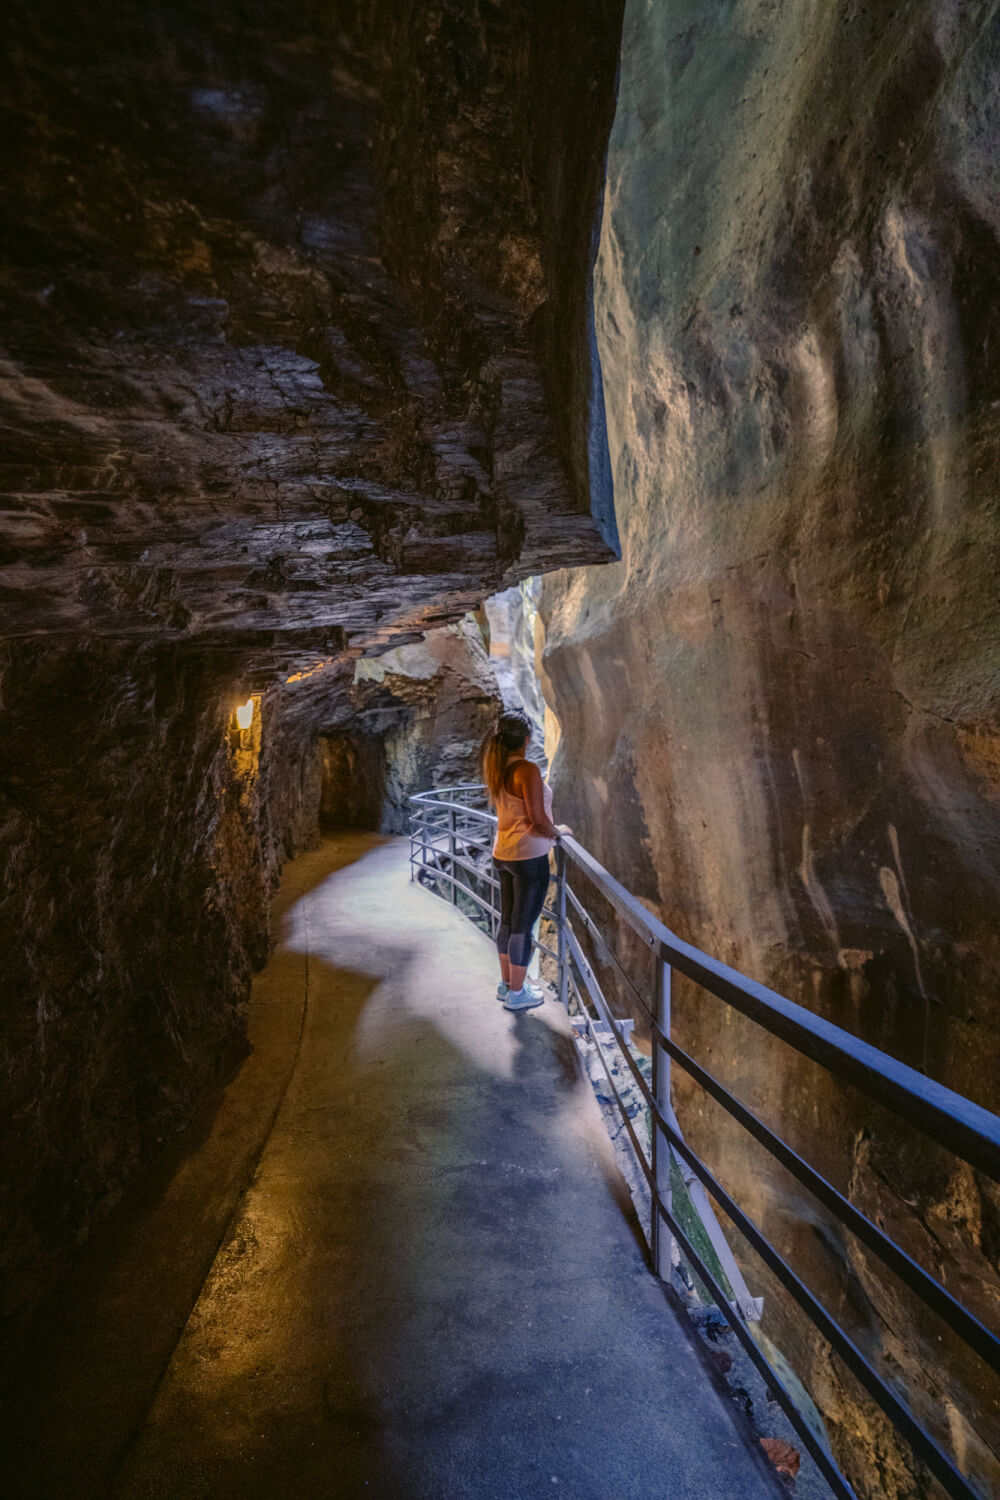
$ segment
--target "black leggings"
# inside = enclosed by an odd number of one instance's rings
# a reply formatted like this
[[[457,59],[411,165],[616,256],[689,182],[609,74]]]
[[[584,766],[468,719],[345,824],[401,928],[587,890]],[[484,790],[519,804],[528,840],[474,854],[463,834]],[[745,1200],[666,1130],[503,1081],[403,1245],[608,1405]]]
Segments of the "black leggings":
[[[509,957],[510,963],[517,967],[527,967],[532,949],[532,929],[542,910],[547,892],[550,875],[548,855],[515,860],[493,860],[500,884],[501,914],[496,940],[498,952]]]

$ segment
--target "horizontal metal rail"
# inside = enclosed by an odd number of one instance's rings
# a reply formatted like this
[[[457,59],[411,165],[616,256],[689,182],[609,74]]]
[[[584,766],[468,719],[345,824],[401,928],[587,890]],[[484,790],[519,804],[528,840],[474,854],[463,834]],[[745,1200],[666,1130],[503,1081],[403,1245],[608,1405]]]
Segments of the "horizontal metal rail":
[[[769,1392],[788,1418],[793,1428],[838,1500],[857,1500],[855,1492],[842,1473],[830,1452],[820,1440],[778,1374],[757,1345],[747,1325],[735,1318],[730,1325],[746,1353],[765,1381]],[[706,1264],[671,1211],[657,1195],[654,1199],[656,1209],[671,1233],[677,1240],[687,1259],[718,1305],[726,1306],[725,1293],[712,1271]]]
[[[675,1121],[659,1108],[643,1076],[623,1049],[646,1105],[675,1152],[689,1165],[692,1171],[822,1333],[848,1367],[896,1425],[936,1477],[964,1500],[975,1500],[975,1494],[945,1454],[937,1446],[853,1342],[760,1231],[757,1225],[744,1213],[684,1140]],[[572,931],[568,938],[573,959],[580,969],[589,994],[605,1021],[612,1023],[604,999]],[[730,1252],[722,1251],[714,1236],[710,1237],[734,1291],[745,1284]],[[629,1132],[652,1191],[656,1196],[655,1183],[631,1128]],[[740,1310],[746,1318],[745,1294],[735,1296]],[[600,1051],[599,1038],[593,1037]]]
[[[797,1434],[840,1500],[857,1500],[854,1492],[837,1466],[832,1456],[819,1440],[782,1381],[756,1343],[746,1322],[731,1313],[731,1326],[788,1418]],[[650,1191],[654,1212],[660,1215],[720,1308],[732,1308],[728,1295],[659,1194],[653,1173],[648,1165],[622,1098],[613,1079],[612,1071],[599,1036],[595,1032],[593,1039],[608,1086],[616,1102],[638,1163]],[[577,990],[577,998],[583,1010],[582,999]]]
[[[714,1249],[733,1289],[739,1311],[749,1321],[758,1321],[762,1311],[760,1300],[752,1297],[719,1224],[712,1213],[704,1214],[704,1204],[695,1203]],[[620,1036],[620,1024],[612,1015],[597,979],[579,944],[572,927],[567,927],[567,939],[570,955],[583,980],[586,991],[599,1016],[612,1031]],[[665,1127],[668,1122],[667,1116],[660,1108],[628,1047],[620,1044],[620,1051],[653,1119]],[[640,1163],[648,1181],[653,1182],[652,1165],[632,1142],[641,1157]],[[669,1115],[669,1127],[680,1131],[672,1109]],[[597,1034],[592,1032],[592,1039],[599,1045]]]
[[[673,1149],[683,1156],[716,1201],[830,1344],[844,1362],[950,1494],[961,1500],[979,1500],[975,1492],[947,1456],[943,1453],[844,1331],[709,1170],[671,1127],[660,1121]]]
[[[438,848],[435,844],[414,840],[411,836],[411,847],[422,848],[448,861],[453,865],[468,871],[493,889],[499,889],[499,881],[463,857]],[[434,865],[421,865],[436,878],[441,878],[458,885],[464,891],[475,899],[480,900],[470,887],[438,862]],[[543,906],[541,914],[555,924],[558,920],[558,914],[551,906]],[[557,956],[552,951],[536,940],[535,945],[553,957]],[[495,911],[493,907],[488,908]]]
[[[657,1039],[674,1061],[741,1124],[801,1183],[863,1243],[936,1313],[946,1321],[983,1360],[1000,1374],[1000,1341],[982,1323],[831,1184],[672,1040],[661,1033]]]
[[[567,899],[574,909],[585,929],[595,942],[598,949],[599,960],[603,962],[605,958],[610,962],[618,977],[627,987],[631,996],[652,1020],[654,1014],[649,1004],[623,966],[605,942],[597,924],[575,892],[567,884],[566,891]]]
[[[674,968],[839,1078],[857,1088],[990,1177],[1000,1182],[1000,1118],[681,940],[643,906],[571,836],[563,836],[558,863],[556,911],[544,910],[557,929],[558,953],[543,947],[558,962],[560,996],[588,1016],[587,1001],[609,1034],[590,1024],[590,1033],[637,1162],[650,1191],[654,1232],[661,1222],[718,1303],[729,1307],[729,1296],[676,1219],[670,1199],[669,1180],[656,1166],[655,1143],[659,1135],[684,1172],[691,1198],[733,1290],[732,1328],[840,1500],[852,1500],[851,1487],[756,1343],[744,1320],[760,1315],[760,1300],[752,1297],[706,1195],[706,1190],[947,1492],[958,1500],[976,1500],[976,1491],[860,1349],[685,1141],[670,1102],[669,1080],[656,1082],[656,1058],[674,1061],[767,1150],[830,1213],[957,1334],[992,1369],[1000,1374],[1000,1338],[670,1037],[669,973]],[[419,870],[422,856],[428,875],[451,882],[452,898],[462,888],[497,921],[497,909],[459,879],[464,868],[495,893],[496,879],[460,852],[457,841],[465,838],[480,855],[489,850],[469,834],[492,832],[494,815],[470,804],[486,789],[470,785],[412,797],[411,860]],[[570,867],[580,871],[646,946],[666,979],[666,997],[649,1004],[566,877]],[[628,1044],[625,1024],[615,1017],[569,917],[571,910],[588,935],[601,965],[609,963],[630,998],[647,1013],[654,1047],[654,1089],[649,1085]],[[653,1160],[648,1159],[613,1076],[605,1048],[612,1036],[649,1112],[654,1145]]]
[[[1000,1182],[1000,1117],[929,1078],[684,942],[657,920],[571,837],[562,840],[571,858],[650,947],[678,970],[844,1080],[851,1083],[995,1180]]]

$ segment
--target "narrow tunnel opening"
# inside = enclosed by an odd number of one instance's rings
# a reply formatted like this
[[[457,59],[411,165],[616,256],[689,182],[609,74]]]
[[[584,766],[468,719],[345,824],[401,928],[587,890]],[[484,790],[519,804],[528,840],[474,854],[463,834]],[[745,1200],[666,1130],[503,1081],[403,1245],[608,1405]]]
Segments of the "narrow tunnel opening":
[[[349,729],[323,734],[319,740],[321,763],[320,825],[325,829],[348,828],[382,830],[386,819],[386,788],[389,775],[386,735]]]

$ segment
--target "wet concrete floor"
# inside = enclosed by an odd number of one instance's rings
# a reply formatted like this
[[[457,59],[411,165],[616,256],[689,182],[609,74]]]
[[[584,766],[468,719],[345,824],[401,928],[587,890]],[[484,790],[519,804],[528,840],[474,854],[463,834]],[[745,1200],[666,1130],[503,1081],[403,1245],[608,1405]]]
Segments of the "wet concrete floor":
[[[590,1088],[581,1075],[564,1013],[555,1005],[512,1016],[495,1000],[496,960],[490,941],[437,896],[408,881],[407,841],[354,833],[332,837],[287,868],[279,904],[280,948],[254,987],[253,1053],[200,1138],[154,1198],[94,1252],[98,1292],[80,1286],[71,1314],[50,1316],[47,1399],[37,1368],[26,1376],[21,1425],[33,1458],[20,1453],[15,1495],[110,1495],[116,1500],[288,1500],[371,1496],[386,1500],[519,1500],[562,1494],[585,1500],[749,1500],[781,1493],[645,1261],[634,1217]]]

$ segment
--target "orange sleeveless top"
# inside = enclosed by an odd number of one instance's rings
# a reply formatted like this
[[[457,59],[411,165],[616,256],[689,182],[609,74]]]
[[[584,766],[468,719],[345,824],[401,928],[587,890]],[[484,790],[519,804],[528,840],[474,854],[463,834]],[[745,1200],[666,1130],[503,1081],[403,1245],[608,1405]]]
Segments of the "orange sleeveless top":
[[[524,799],[509,792],[502,786],[496,798],[498,825],[493,847],[493,856],[499,859],[514,860],[534,858],[548,854],[554,844],[555,840],[531,833],[532,820]],[[546,815],[552,820],[552,793],[548,783],[543,783],[543,796]]]

